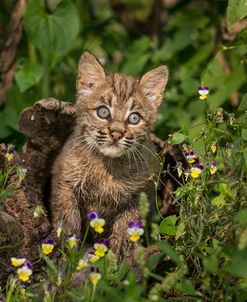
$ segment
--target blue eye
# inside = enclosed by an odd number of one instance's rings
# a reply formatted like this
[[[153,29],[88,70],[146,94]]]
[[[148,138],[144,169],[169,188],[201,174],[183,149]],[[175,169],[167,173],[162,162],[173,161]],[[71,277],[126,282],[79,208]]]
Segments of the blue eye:
[[[97,108],[96,113],[97,111],[97,116],[102,119],[108,119],[110,116],[110,112],[108,108],[104,106]]]
[[[141,119],[140,115],[139,114],[134,112],[135,113],[131,113],[129,116],[127,122],[128,120],[128,123],[135,125],[139,123]]]

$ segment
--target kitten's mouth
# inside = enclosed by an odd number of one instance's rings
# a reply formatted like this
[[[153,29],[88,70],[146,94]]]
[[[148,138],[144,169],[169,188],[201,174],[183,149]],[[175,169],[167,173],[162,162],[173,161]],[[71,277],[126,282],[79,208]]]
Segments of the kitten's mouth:
[[[123,147],[118,144],[118,142],[112,142],[104,146],[101,146],[100,148],[100,152],[104,155],[108,157],[114,158],[121,157],[125,151]]]

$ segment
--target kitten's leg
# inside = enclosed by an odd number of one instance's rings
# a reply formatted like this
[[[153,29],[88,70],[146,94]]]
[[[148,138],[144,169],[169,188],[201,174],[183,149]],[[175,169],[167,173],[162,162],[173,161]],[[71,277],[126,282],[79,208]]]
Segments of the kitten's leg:
[[[62,182],[53,183],[52,188],[51,205],[52,215],[53,227],[55,228],[62,222],[66,229],[68,229],[71,234],[75,234],[80,236],[81,230],[81,216],[79,206],[75,196],[71,188],[69,188],[67,184]]]
[[[112,231],[109,237],[111,249],[115,252],[117,257],[120,262],[122,258],[123,258],[124,254],[128,249],[129,244],[130,246],[129,236],[127,232],[128,227],[128,223],[132,220],[136,221],[140,220],[140,214],[138,208],[134,209],[127,210],[119,214],[115,219],[112,227]]]

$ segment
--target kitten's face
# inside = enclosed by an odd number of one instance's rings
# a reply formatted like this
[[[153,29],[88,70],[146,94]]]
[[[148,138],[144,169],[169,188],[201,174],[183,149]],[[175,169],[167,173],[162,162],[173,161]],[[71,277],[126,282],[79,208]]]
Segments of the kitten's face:
[[[77,83],[78,98],[77,99],[77,106],[78,110],[77,115],[77,130],[86,144],[90,148],[96,149],[107,157],[116,158],[128,153],[133,153],[137,149],[141,142],[146,137],[151,125],[155,122],[157,108],[161,101],[162,97],[162,93],[167,80],[167,70],[163,65],[153,71],[149,72],[139,80],[128,76],[117,74],[106,76],[102,67],[92,55],[86,52],[82,56],[79,65],[79,71]]]

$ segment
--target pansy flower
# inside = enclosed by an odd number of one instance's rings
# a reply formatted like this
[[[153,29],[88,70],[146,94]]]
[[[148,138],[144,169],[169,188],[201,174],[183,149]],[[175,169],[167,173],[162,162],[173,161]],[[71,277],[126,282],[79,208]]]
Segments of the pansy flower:
[[[97,254],[96,256],[94,252],[90,252],[88,255],[88,259],[90,263],[94,263],[98,261],[100,258]]]
[[[139,240],[141,235],[143,235],[144,231],[143,226],[141,221],[136,221],[138,222],[132,221],[130,221],[128,225],[127,233],[130,235],[130,240],[133,242],[135,242]]]
[[[7,160],[9,162],[13,160],[13,155],[15,151],[15,147],[13,145],[9,145],[7,149],[2,152],[5,154],[5,157]]]
[[[54,240],[50,238],[50,240],[49,238],[46,242],[42,243],[41,248],[42,246],[42,253],[46,255],[48,255],[52,253],[54,248]]]
[[[21,257],[16,257],[18,258],[12,257],[11,258],[11,265],[15,267],[19,267],[23,265],[25,263],[26,259],[27,258]]]
[[[101,275],[98,268],[96,268],[92,267],[89,275],[89,279],[91,283],[92,283],[95,287],[101,278]]]
[[[70,248],[74,248],[77,244],[78,240],[76,235],[74,234],[68,236],[68,241],[67,239]]]
[[[100,238],[97,243],[94,244],[94,248],[95,250],[94,254],[97,256],[102,257],[104,257],[106,252],[107,252],[109,244],[109,241],[106,239]]]
[[[199,87],[198,90],[199,96],[200,94],[199,99],[203,100],[206,99],[209,92],[209,91],[208,87]]]
[[[197,157],[195,153],[193,152],[195,151],[191,151],[185,154],[186,159],[190,164],[195,163]]]
[[[30,277],[32,274],[32,266],[30,262],[25,262],[21,267],[17,269],[17,271],[18,277],[20,281],[24,282],[28,281]]]
[[[183,173],[183,172],[181,163],[178,163],[176,166],[177,171],[179,179],[182,175]]]
[[[103,225],[104,226],[105,224],[105,220],[101,218],[99,218],[98,214],[95,212],[91,212],[89,215],[90,222],[90,226],[96,231],[94,232],[101,233],[104,231]]]
[[[88,259],[85,257],[84,257],[79,260],[76,268],[78,271],[83,269],[87,267],[88,263]]]
[[[200,175],[203,169],[203,166],[201,165],[196,165],[196,166],[191,168],[191,172],[190,174],[192,178],[198,178]]]
[[[216,161],[214,160],[211,165],[210,167],[210,171],[211,175],[213,175],[217,172]]]
[[[213,154],[217,151],[217,146],[215,142],[214,141],[210,148]]]

